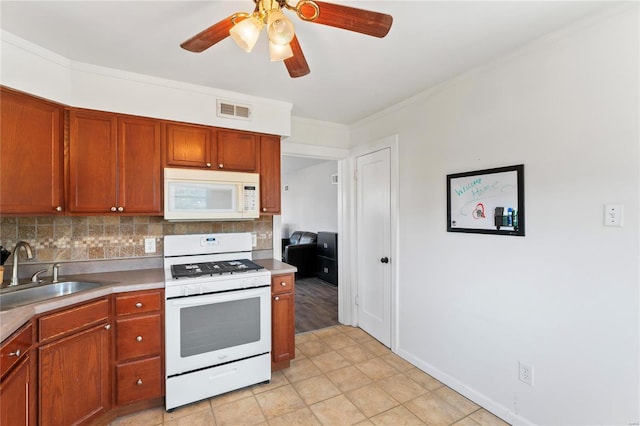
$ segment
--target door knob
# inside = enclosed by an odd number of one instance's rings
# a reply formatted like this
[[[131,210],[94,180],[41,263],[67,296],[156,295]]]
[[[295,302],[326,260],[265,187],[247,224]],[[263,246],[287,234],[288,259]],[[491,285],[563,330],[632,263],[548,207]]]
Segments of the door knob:
[[[388,257],[384,257],[380,259],[381,264],[382,263],[386,263],[385,264],[389,263],[389,259]]]

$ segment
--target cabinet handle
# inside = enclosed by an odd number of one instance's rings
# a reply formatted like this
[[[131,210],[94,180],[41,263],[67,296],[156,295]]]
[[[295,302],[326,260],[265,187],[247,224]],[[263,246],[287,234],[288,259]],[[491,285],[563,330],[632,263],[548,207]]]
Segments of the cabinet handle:
[[[117,210],[115,206],[113,207],[111,207],[110,210],[111,212],[115,212]]]
[[[274,297],[275,302],[276,301],[279,301],[280,300],[279,296],[278,296]]]
[[[143,384],[142,379],[140,378],[136,381],[136,385],[140,386],[141,385]]]
[[[267,210],[266,206],[265,208],[264,206],[262,209],[263,212],[266,212]]]
[[[140,302],[137,302],[135,305],[136,308],[140,308],[144,305]]]
[[[117,208],[118,212],[122,212],[124,211],[124,207],[121,206]]]
[[[108,330],[112,327],[111,326],[110,324],[106,324],[104,327],[104,329]]]
[[[9,353],[8,356],[12,356],[19,357],[21,353],[20,349],[19,349],[14,352]]]
[[[212,164],[210,163],[206,163],[206,167],[211,167]]]
[[[219,168],[222,168],[220,169],[224,168],[224,166],[221,162],[221,164],[219,164]]]
[[[58,212],[61,212],[63,210],[61,206],[58,206],[54,209]]]
[[[142,336],[137,336],[136,339],[137,342],[141,342],[143,340]]]
[[[286,286],[286,282],[281,282],[281,286],[284,286],[282,287]]]

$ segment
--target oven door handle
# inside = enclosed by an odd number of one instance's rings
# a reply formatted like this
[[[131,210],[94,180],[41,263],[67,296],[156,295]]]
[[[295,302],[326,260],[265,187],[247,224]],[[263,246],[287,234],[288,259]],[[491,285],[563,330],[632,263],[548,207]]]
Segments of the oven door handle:
[[[247,289],[243,289],[229,292],[200,295],[192,295],[184,297],[168,299],[167,302],[174,306],[196,306],[211,303],[217,303],[241,299],[251,297],[270,296],[270,286]]]

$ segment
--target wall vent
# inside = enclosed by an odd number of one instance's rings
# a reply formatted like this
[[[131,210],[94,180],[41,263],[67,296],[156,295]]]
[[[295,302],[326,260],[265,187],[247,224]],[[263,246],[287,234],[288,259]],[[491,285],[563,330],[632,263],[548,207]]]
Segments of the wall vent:
[[[217,100],[217,117],[238,119],[247,120],[251,120],[251,106],[237,103],[232,101],[222,100]]]

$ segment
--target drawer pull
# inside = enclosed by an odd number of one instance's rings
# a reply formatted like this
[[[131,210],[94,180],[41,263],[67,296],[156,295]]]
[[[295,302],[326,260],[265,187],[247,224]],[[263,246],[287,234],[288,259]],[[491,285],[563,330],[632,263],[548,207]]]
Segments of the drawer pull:
[[[273,299],[276,301],[279,301],[280,300],[279,296],[277,296]]]
[[[140,308],[144,305],[140,302],[137,302],[135,305],[136,308]]]
[[[137,342],[141,342],[143,340],[142,336],[137,336],[136,339]]]
[[[14,352],[9,353],[8,356],[14,356],[19,357],[21,353],[20,349],[19,349]]]
[[[142,379],[140,378],[136,381],[136,385],[141,386],[143,383]]]
[[[112,327],[111,326],[110,324],[106,324],[104,327],[104,329],[108,330]]]
[[[284,286],[282,287],[286,286],[286,282],[281,282],[281,286]]]

